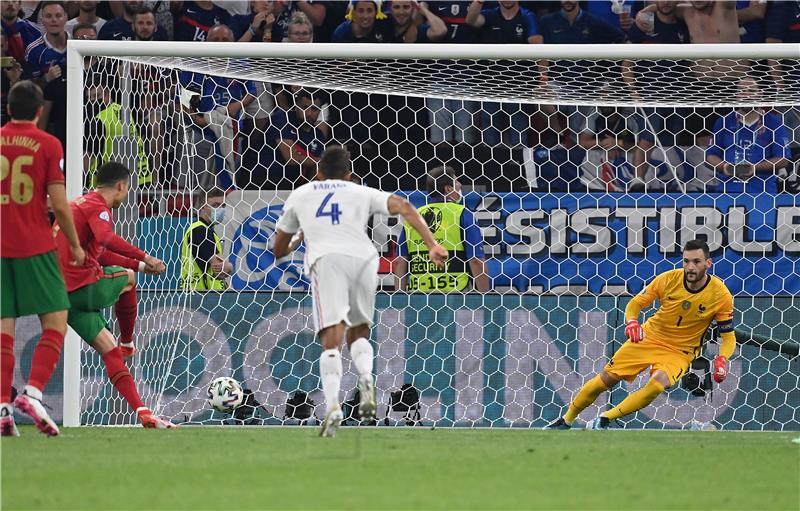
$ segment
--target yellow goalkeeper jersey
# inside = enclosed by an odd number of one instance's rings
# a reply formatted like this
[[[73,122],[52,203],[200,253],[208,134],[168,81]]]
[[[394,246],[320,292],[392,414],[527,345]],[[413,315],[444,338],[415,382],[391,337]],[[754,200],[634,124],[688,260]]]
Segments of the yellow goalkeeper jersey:
[[[712,275],[703,288],[697,291],[690,291],[685,286],[683,268],[661,273],[639,294],[632,299],[641,309],[648,306],[658,299],[660,303],[658,311],[643,324],[646,342],[653,342],[675,348],[685,353],[697,354],[702,346],[704,335],[713,320],[717,321],[721,332],[731,332],[733,328],[733,296],[720,278]],[[626,321],[637,317],[626,317]]]

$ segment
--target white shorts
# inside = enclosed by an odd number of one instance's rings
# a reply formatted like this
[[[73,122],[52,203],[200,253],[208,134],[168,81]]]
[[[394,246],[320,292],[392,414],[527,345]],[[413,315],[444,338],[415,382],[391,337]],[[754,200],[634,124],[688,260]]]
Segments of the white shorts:
[[[316,328],[318,332],[325,328],[344,322],[348,327],[366,324],[372,327],[374,314],[376,290],[378,283],[378,258],[362,259],[342,254],[328,254],[317,260],[312,267],[310,275],[313,300],[313,315]]]

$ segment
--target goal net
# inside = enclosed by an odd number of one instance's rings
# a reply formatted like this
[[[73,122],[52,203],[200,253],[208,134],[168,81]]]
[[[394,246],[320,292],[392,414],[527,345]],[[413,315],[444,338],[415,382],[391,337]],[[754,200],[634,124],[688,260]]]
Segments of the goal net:
[[[140,274],[136,354],[129,364],[145,403],[170,421],[188,424],[309,424],[323,413],[309,284],[302,274],[302,250],[276,261],[271,252],[271,238],[289,190],[315,176],[314,162],[326,145],[341,144],[351,152],[354,174],[366,185],[406,195],[417,207],[427,203],[426,172],[442,164],[454,168],[463,187],[463,204],[477,223],[482,239],[467,251],[474,259],[484,255],[491,291],[482,294],[471,286],[451,293],[408,293],[395,289],[402,227],[397,218],[374,217],[368,230],[381,256],[381,279],[373,335],[379,424],[423,423],[444,426],[540,427],[559,416],[584,382],[599,371],[624,341],[623,307],[655,274],[681,266],[681,246],[690,239],[705,238],[712,249],[713,271],[734,293],[738,342],[727,381],[712,385],[707,364],[718,352],[718,339],[713,328],[689,376],[644,410],[621,421],[628,428],[685,428],[708,424],[731,430],[800,430],[800,367],[796,358],[800,332],[800,214],[796,166],[800,127],[800,53],[796,45],[521,47],[513,46],[146,43],[70,42],[68,189],[71,198],[87,191],[97,165],[110,159],[125,162],[136,174],[128,199],[115,213],[115,227],[126,239],[165,261],[168,271],[159,278]],[[136,421],[108,381],[99,356],[72,336],[65,349],[64,424],[123,425]],[[213,188],[225,189],[225,216],[213,225],[231,270],[223,291],[186,291],[180,278],[188,231]],[[210,381],[230,375],[252,392],[250,407],[233,417],[212,411],[205,398]],[[646,373],[630,384],[620,384],[578,417],[585,422],[644,384]],[[357,379],[345,353],[341,402],[352,401]],[[418,390],[419,401],[398,392],[406,385]],[[287,401],[312,405],[287,409]]]

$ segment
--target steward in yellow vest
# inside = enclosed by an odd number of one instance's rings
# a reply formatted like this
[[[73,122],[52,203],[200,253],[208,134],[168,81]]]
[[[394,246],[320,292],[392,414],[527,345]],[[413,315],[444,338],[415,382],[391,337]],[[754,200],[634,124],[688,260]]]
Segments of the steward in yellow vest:
[[[102,136],[99,156],[93,156],[90,161],[87,186],[92,189],[95,185],[95,173],[97,168],[104,163],[111,161],[114,156],[113,151],[114,140],[123,135],[123,125],[120,115],[121,105],[113,102],[96,114],[95,121]],[[153,179],[148,158],[144,147],[144,143],[133,120],[130,119],[130,136],[135,140],[137,148],[136,163],[138,186],[150,185]]]
[[[222,259],[223,253],[223,248],[221,240],[214,230],[214,225],[224,219],[224,192],[220,189],[211,189],[198,199],[198,220],[190,225],[183,237],[181,256],[181,287],[188,291],[225,291],[228,286],[226,279],[232,274],[233,270],[231,263]]]
[[[427,180],[427,190],[430,196],[430,203],[417,209],[432,231],[435,240],[451,253],[444,269],[439,269],[428,260],[427,250],[419,234],[406,224],[398,242],[398,254],[393,264],[398,289],[414,292],[439,292],[444,293],[468,291],[469,284],[474,279],[474,289],[481,292],[489,291],[489,280],[485,270],[482,235],[471,212],[461,204],[461,185],[453,169],[449,167],[437,167],[429,172]]]

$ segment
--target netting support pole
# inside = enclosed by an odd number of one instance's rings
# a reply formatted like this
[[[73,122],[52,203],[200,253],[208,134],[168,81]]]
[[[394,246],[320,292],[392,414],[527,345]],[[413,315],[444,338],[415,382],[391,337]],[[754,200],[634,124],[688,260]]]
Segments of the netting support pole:
[[[79,197],[82,193],[83,161],[83,143],[84,129],[83,113],[84,89],[83,84],[84,78],[83,57],[70,40],[67,46],[67,144],[65,172],[67,197],[70,201]],[[65,338],[63,351],[64,365],[63,408],[63,426],[68,427],[80,426],[80,386],[81,370],[80,366],[81,348],[81,339],[70,327]]]

